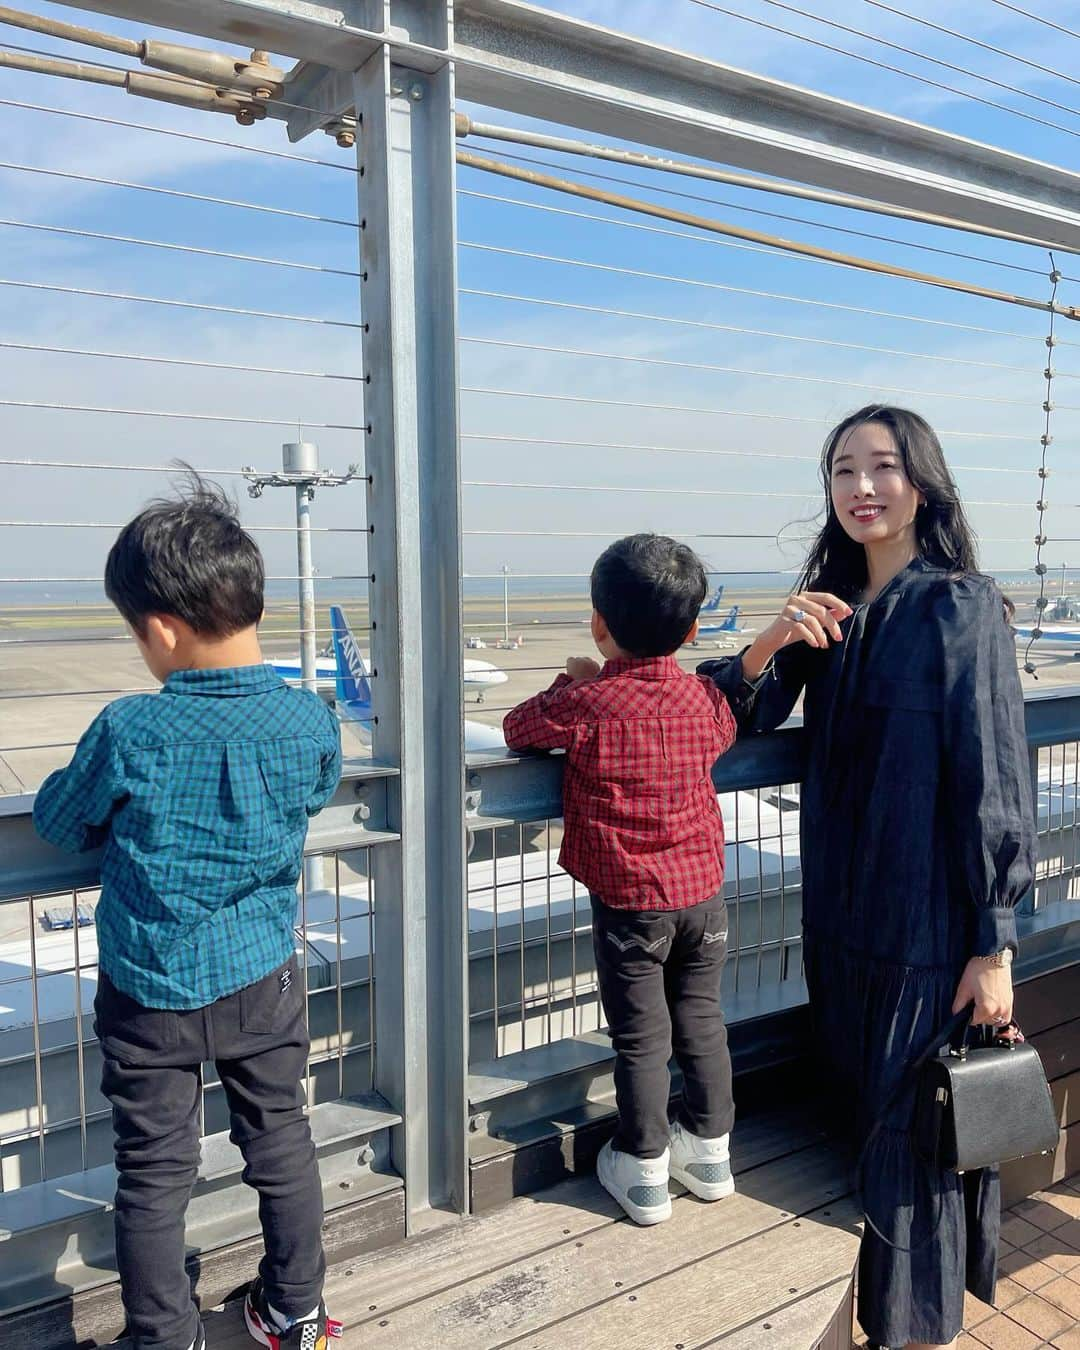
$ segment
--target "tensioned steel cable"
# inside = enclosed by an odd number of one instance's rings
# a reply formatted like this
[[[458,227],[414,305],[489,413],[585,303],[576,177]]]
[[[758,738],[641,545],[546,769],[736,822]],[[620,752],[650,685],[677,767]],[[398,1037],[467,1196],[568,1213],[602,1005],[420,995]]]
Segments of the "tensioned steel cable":
[[[691,288],[735,294],[869,317],[890,319],[963,332],[1032,342],[1033,334],[918,315],[757,289],[667,273],[660,273],[582,259],[566,257],[476,241],[463,240],[459,242],[459,248],[539,261],[552,264],[670,283]],[[520,203],[516,199],[495,197],[494,200],[505,201],[517,205],[533,205],[542,210],[551,209],[538,204]],[[602,219],[585,213],[567,212],[585,219]],[[1059,345],[1074,347],[1080,344],[1059,340]],[[629,222],[609,221],[614,225]]]
[[[7,218],[0,218],[0,226],[30,231],[152,248],[198,256],[204,256],[302,271],[359,278],[361,274],[359,270],[334,267],[254,254],[247,254],[145,238]]]
[[[757,420],[778,421],[809,425],[833,425],[834,419],[809,417],[770,412],[749,411],[736,409],[646,402],[618,398],[554,393],[493,387],[462,385],[461,392],[500,397],[531,399],[542,401],[573,403],[587,405],[610,406],[669,412],[677,412],[730,417],[741,417]],[[1029,440],[1027,436],[1010,433],[998,433],[981,431],[955,430],[938,434],[959,438],[982,439],[999,441],[1022,442]]]
[[[733,334],[765,337],[769,339],[866,352],[968,367],[1025,374],[1030,374],[1028,367],[924,351],[920,352],[826,338],[819,336],[748,327],[690,318],[587,304],[580,302],[518,294],[461,286],[458,294],[622,318],[628,318]],[[1080,378],[1080,374],[1058,372],[1060,378]]]
[[[58,116],[66,120],[91,122],[95,124],[113,126],[126,130],[136,130],[281,160],[345,171],[355,175],[358,171],[356,165],[323,159],[241,142],[233,142],[177,129],[106,116],[14,99],[0,98],[0,106]]]
[[[741,13],[711,0],[690,0],[690,3],[812,46],[915,81],[1046,128],[1074,137],[1080,137],[1080,131],[1025,111],[876,59]],[[902,51],[937,65],[960,71],[971,78],[994,84],[998,82],[940,60],[900,47],[888,41],[779,2],[779,0],[762,0],[767,4],[793,12],[832,27]],[[1022,90],[1014,88],[1013,92],[1024,94]]]
[[[297,424],[297,418],[263,418],[195,412],[176,412],[152,409],[123,408],[31,400],[0,399],[0,407],[16,407],[30,409],[126,416],[171,420],[178,420],[261,426],[292,427]],[[364,424],[343,424],[313,421],[305,418],[302,424],[309,429],[351,431],[367,431]]]
[[[61,170],[9,161],[0,161],[0,170],[33,174],[91,184],[166,196],[172,198],[235,208],[275,216],[344,227],[354,230],[359,228],[359,220],[337,218],[241,200],[221,197],[67,170]]]
[[[605,161],[641,170],[654,171],[664,179],[670,176],[694,178],[767,195],[779,195],[861,214],[873,214],[922,225],[1044,249],[1050,246],[1046,239],[1037,234],[1008,229],[1001,226],[928,211],[910,205],[894,203],[845,192],[737,172],[699,161],[688,161],[607,144],[485,122],[459,112],[455,114],[455,131],[459,140],[478,138],[572,156],[576,160],[582,158]]]
[[[1039,594],[1035,601],[1035,621],[1024,654],[1023,672],[1037,679],[1037,671],[1031,660],[1032,646],[1043,634],[1042,626],[1048,602],[1045,592],[1047,569],[1042,557],[1042,549],[1049,541],[1044,532],[1045,514],[1048,508],[1046,486],[1048,475],[1046,464],[1048,448],[1052,442],[1053,388],[1054,371],[1053,358],[1055,343],[1054,327],[1055,311],[1051,304],[1049,315],[1049,326],[1046,340],[1047,360],[1045,371],[1044,425],[1040,440],[1041,453],[1038,474],[1040,491],[1037,503],[1037,532],[1035,538],[1035,572],[1039,579]],[[1051,285],[1051,300],[1055,297],[1061,279],[1051,252],[1049,277]]]
[[[560,171],[572,171],[576,176],[658,193],[664,196],[791,223],[810,226],[815,229],[897,246],[1040,277],[1046,275],[1042,269],[903,238],[739,203],[732,200],[679,190],[658,184],[566,164],[537,156],[508,151],[500,146],[499,154],[504,159]]]
[[[553,345],[467,335],[459,338],[460,343],[492,346],[509,350],[523,350],[638,364],[656,365],[667,368],[819,384],[871,391],[885,390],[925,398],[935,398],[1021,407],[1029,407],[1028,400],[988,395],[982,392],[960,392],[912,388],[887,382],[868,384],[837,377],[829,377],[791,372],[746,368],[649,356],[574,348]],[[1080,411],[1080,405],[1060,404],[1063,411]]]
[[[294,369],[222,362],[97,349],[60,346],[0,339],[0,349],[81,356],[85,357],[168,365],[189,368],[219,370],[243,373],[265,374],[358,382],[365,382],[365,376],[298,368]],[[1,463],[26,461],[0,461]]]
[[[51,460],[22,457],[18,458],[2,457],[0,461],[0,466],[19,467],[114,471],[144,473],[162,473],[170,475],[181,474],[185,471],[175,464],[126,464],[114,462]],[[197,474],[213,478],[228,477],[248,477],[248,470],[192,466]],[[363,481],[358,475],[353,481]]]
[[[119,531],[126,523],[71,520],[32,520],[10,519],[0,521],[0,528],[105,529]],[[370,534],[370,528],[366,526],[310,526],[310,533],[329,534]],[[244,528],[249,532],[296,534],[296,524],[279,526],[267,525],[248,525]],[[322,579],[351,580],[363,580],[368,578],[365,574],[360,576],[336,577]]]
[[[737,243],[734,247],[775,257],[777,252],[807,260],[885,275],[947,290],[1045,312],[1047,302],[885,263],[770,235],[726,222],[698,216],[656,203],[626,197],[568,179],[558,178],[458,149],[456,156],[458,163],[496,175],[640,214],[689,225],[706,233],[701,236],[640,225],[630,221],[620,222],[583,213],[585,219],[689,239],[720,235],[754,243]],[[1069,318],[1080,318],[1080,309],[1059,307],[1058,312]],[[541,207],[562,214],[564,209]],[[514,205],[526,205],[511,198]]]
[[[922,16],[916,15],[880,0],[862,0],[866,4],[942,34],[969,44],[995,55],[1002,56],[1043,74],[1057,78],[1080,87],[1080,80],[1059,67],[1048,66],[1005,48],[999,47],[971,34],[947,27]],[[1076,115],[1080,116],[1078,109],[1055,104]],[[1037,97],[1028,91],[1021,91],[1028,97]],[[988,79],[985,75],[980,74],[977,78]]]
[[[576,449],[585,448],[631,452],[663,453],[805,462],[818,465],[821,457],[816,454],[793,454],[755,449],[731,449],[643,444],[530,436],[510,433],[482,433],[463,431],[461,438],[465,440]],[[950,464],[955,471],[1027,475],[1028,469],[982,465]],[[834,422],[824,418],[803,418],[780,415],[748,413],[744,415],[831,427]],[[962,437],[980,439],[986,436],[992,439],[1027,440],[1024,436],[999,437],[995,434],[966,431],[950,431],[942,429],[939,434],[943,437]],[[733,416],[743,415],[736,411]]]
[[[1055,21],[1032,12],[1006,0],[991,0],[991,3],[1055,30],[1067,36],[1080,40],[1080,32],[1066,27]]]
[[[365,327],[361,322],[211,304],[131,293],[110,291],[34,281],[0,278],[0,286],[137,303],[215,313],[361,330]]]
[[[696,486],[674,488],[653,486],[575,483],[547,483],[507,480],[462,480],[462,487],[496,489],[639,494],[653,496],[733,497],[809,501],[819,501],[821,493],[820,486],[814,483],[802,492],[776,491],[757,489],[713,489]],[[1011,509],[1025,504],[1019,501],[979,500],[965,499],[965,506],[973,506]]]

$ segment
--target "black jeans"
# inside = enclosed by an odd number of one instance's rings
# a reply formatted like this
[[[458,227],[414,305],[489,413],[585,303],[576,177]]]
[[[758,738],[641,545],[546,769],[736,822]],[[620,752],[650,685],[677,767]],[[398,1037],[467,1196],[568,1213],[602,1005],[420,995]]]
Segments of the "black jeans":
[[[309,1042],[305,1025],[303,984],[294,959],[249,987],[196,1011],[147,1009],[120,991],[101,972],[95,1004],[95,1025],[104,1058],[102,1090],[112,1103],[118,1180],[115,1215],[116,1254],[129,1333],[137,1350],[187,1350],[196,1335],[199,1319],[185,1270],[185,1210],[197,1173],[200,1154],[199,1119],[202,1062],[214,1060],[229,1104],[232,1138],[246,1161],[242,1179],[257,1191],[266,1254],[259,1268],[270,1304],[288,1316],[303,1316],[320,1302],[325,1266],[321,1238],[322,1194],[302,1090]]]
[[[669,1061],[673,1052],[684,1077],[680,1118],[687,1130],[702,1138],[714,1138],[729,1133],[734,1119],[730,1061],[719,990],[727,943],[727,911],[720,895],[692,907],[673,911],[635,911],[613,908],[592,896],[594,946],[600,995],[616,1054],[614,1075],[619,1119],[613,1147],[643,1159],[660,1157],[668,1145]]]

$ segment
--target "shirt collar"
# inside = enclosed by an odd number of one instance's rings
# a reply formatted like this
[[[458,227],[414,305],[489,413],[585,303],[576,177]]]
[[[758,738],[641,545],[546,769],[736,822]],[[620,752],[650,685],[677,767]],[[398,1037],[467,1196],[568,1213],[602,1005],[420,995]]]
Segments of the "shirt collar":
[[[170,674],[163,686],[162,693],[222,696],[241,696],[264,693],[285,686],[285,682],[269,667],[262,664],[231,668],[195,669],[177,671]]]
[[[600,673],[601,678],[628,674],[639,679],[668,679],[677,677],[684,673],[678,663],[674,655],[640,658],[634,657],[623,657],[607,659]]]

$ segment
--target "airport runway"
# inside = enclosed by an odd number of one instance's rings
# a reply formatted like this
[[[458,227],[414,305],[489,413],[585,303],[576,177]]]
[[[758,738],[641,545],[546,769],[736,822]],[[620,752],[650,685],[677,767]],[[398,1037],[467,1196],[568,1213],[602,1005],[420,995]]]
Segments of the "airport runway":
[[[156,689],[115,612],[105,605],[55,606],[0,609],[0,794],[31,791],[51,770],[67,762],[74,743],[99,709],[121,694]],[[497,665],[509,674],[508,683],[491,689],[480,704],[471,692],[466,697],[466,717],[498,727],[507,708],[549,684],[570,655],[595,655],[587,627],[589,611],[584,593],[563,596],[511,597],[510,634],[522,636],[523,645],[514,651],[488,647],[462,653]],[[295,607],[278,602],[269,608],[262,630],[266,656],[288,656],[297,652]],[[502,595],[466,600],[464,634],[492,643],[503,635]],[[778,612],[785,595],[728,589],[723,605],[740,603],[739,627],[761,629]],[[1036,657],[1042,687],[1080,682],[1080,663],[1063,654]],[[731,650],[751,639],[749,633],[723,648],[704,641],[697,649],[685,648],[679,657],[688,668],[720,650]],[[366,651],[367,605],[354,600],[345,609],[362,649]],[[364,753],[360,738],[347,725],[342,731],[347,753]],[[1011,588],[1022,618],[1032,610],[1025,588]],[[320,628],[330,629],[324,607],[316,619]]]

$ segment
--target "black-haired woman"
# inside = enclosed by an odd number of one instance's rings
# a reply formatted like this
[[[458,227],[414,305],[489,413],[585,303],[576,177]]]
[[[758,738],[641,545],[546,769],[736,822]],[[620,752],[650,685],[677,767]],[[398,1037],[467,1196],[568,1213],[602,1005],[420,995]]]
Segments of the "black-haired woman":
[[[785,720],[803,691],[807,756],[801,799],[804,957],[816,1041],[832,1074],[848,1087],[855,1143],[864,1139],[913,1059],[955,1012],[974,1000],[976,1024],[1006,1026],[1012,1015],[1011,959],[1017,945],[1013,908],[1032,880],[1035,839],[1022,697],[1004,599],[993,581],[977,571],[975,545],[937,437],[922,417],[902,409],[874,404],[845,419],[828,437],[821,457],[828,518],[811,549],[798,592],[744,653],[700,666],[726,692],[743,732],[771,730]],[[961,1330],[965,1287],[987,1302],[994,1294],[1000,1208],[997,1169],[965,1174],[929,1172],[910,1151],[911,1093],[904,1093],[868,1145],[862,1189],[866,1211],[887,1242],[867,1227],[859,1260],[859,1319],[872,1344],[890,1348],[951,1346]]]

